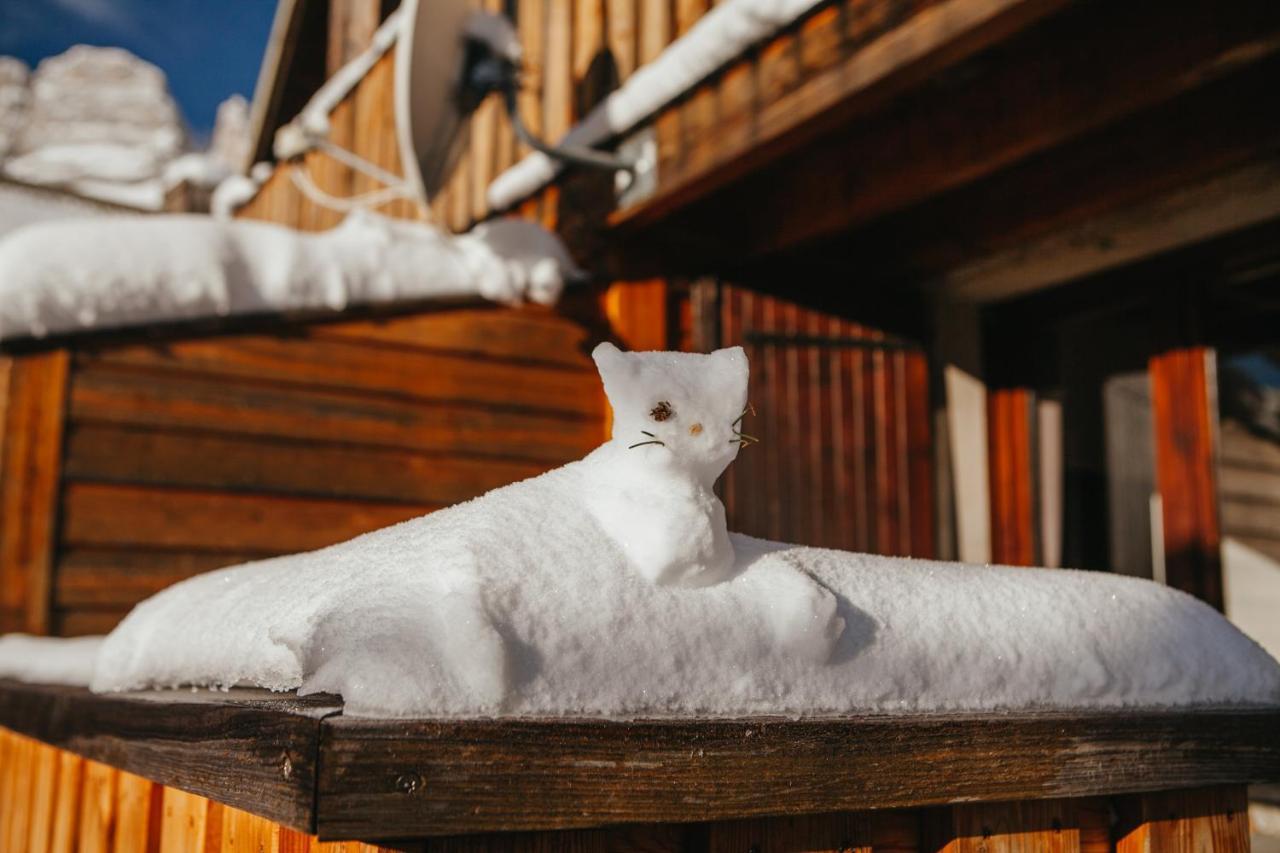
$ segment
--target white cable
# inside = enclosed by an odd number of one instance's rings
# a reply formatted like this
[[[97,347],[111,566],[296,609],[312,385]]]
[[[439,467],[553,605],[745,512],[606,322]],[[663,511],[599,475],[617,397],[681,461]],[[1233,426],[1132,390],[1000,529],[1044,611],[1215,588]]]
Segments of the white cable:
[[[302,165],[296,164],[290,170],[290,177],[295,186],[312,202],[337,212],[348,213],[354,210],[377,207],[396,199],[412,197],[405,186],[392,186],[355,196],[340,198],[329,193],[318,187]]]

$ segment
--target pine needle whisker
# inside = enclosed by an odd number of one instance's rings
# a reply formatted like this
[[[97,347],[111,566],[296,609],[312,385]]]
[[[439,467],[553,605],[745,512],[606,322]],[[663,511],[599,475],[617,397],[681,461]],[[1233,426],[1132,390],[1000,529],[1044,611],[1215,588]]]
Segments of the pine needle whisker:
[[[663,441],[654,439],[656,440],[650,440],[639,442],[628,447],[628,449],[633,449],[641,446],[654,444],[666,447]]]

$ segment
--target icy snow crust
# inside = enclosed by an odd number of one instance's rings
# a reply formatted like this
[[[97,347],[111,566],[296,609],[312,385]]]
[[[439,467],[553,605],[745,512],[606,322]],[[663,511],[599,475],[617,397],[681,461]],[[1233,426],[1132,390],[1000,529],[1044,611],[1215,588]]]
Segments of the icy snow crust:
[[[624,354],[604,343],[594,353],[615,413],[613,438],[584,459],[457,506],[318,551],[222,570],[188,580],[139,605],[101,646],[91,687],[100,691],[187,685],[248,685],[340,693],[348,714],[382,716],[550,715],[731,715],[1280,703],[1280,666],[1206,604],[1152,582],[1099,573],[958,565],[799,547],[723,533],[723,510],[710,487],[738,452],[735,427],[746,397],[747,363],[739,347],[707,355],[660,353]]]
[[[427,224],[394,220],[367,212],[355,212],[330,232],[304,233],[273,224],[244,220],[226,221],[198,215],[118,216],[42,223],[15,230],[0,240],[0,340],[213,316],[296,310],[340,310],[348,305],[477,295],[497,301],[554,303],[565,283],[579,272],[556,237],[535,224],[513,220],[494,220],[456,238]]]

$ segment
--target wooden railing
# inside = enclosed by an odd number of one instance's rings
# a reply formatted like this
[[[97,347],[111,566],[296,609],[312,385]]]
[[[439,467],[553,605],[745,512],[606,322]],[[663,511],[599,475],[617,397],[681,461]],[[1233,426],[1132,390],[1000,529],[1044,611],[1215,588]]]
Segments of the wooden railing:
[[[798,720],[378,720],[344,717],[339,700],[245,691],[95,696],[81,689],[0,682],[0,828],[2,849],[96,849],[86,838],[107,833],[102,849],[177,850],[198,834],[205,850],[328,850],[317,839],[417,839],[418,848],[725,850],[1006,850],[1248,850],[1245,783],[1280,780],[1280,709],[1143,712],[887,715]],[[77,844],[51,844],[55,838],[76,838]]]

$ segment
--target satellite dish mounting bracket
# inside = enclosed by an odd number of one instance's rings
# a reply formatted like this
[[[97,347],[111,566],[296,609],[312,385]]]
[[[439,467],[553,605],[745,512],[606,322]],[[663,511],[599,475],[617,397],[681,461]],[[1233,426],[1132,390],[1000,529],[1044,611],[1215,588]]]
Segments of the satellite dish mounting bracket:
[[[519,67],[515,62],[499,53],[479,39],[467,38],[463,71],[458,94],[459,108],[463,115],[470,114],[490,94],[499,93],[502,97],[516,136],[527,145],[553,159],[576,165],[631,174],[636,171],[636,163],[596,149],[567,145],[553,146],[532,133],[522,121],[518,105],[519,83]]]

